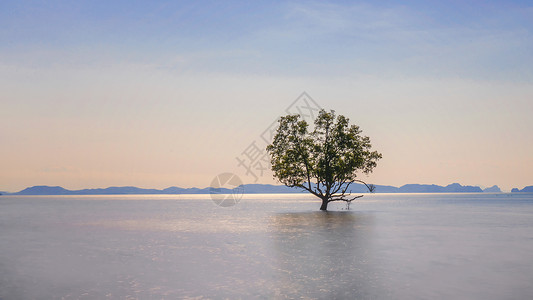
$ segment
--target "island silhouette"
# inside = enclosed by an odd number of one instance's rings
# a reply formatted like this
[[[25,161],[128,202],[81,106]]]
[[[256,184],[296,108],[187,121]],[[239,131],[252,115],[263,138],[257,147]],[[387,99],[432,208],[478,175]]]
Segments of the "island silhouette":
[[[118,195],[141,194],[211,194],[211,187],[201,188],[184,188],[175,186],[163,189],[150,189],[131,186],[113,187],[75,190],[71,190],[58,186],[52,186],[40,185],[26,188],[18,192],[11,193],[5,192],[0,192],[4,195]],[[483,189],[477,186],[462,185],[458,183],[453,183],[446,186],[442,186],[433,184],[406,184],[400,187],[385,185],[376,185],[375,193],[481,193],[485,192],[496,193],[502,192],[500,188],[496,185],[489,188]],[[303,191],[287,187],[283,185],[261,184],[244,184],[238,188],[245,190],[244,194],[279,193],[306,193]],[[364,184],[354,184],[351,188],[351,193],[369,193]],[[511,192],[533,192],[533,186],[527,186],[522,189],[515,188]],[[219,193],[232,193],[232,189],[220,188]]]

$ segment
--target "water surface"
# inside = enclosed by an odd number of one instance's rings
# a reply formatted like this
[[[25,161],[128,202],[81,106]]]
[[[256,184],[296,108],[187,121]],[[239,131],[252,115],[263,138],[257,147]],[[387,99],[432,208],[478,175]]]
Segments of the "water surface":
[[[345,211],[342,203],[332,205],[329,212],[319,212],[319,200],[307,195],[269,195],[247,195],[234,207],[222,208],[213,204],[208,195],[66,196],[0,196],[0,299],[157,299],[194,298],[291,299],[296,298],[335,299],[528,299],[533,292],[533,194],[378,194],[366,196]]]

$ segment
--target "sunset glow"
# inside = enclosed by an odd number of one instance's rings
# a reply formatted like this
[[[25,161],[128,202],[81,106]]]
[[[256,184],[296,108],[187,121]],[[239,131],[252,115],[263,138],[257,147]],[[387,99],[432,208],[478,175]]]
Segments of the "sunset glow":
[[[310,2],[306,1],[245,3],[234,1],[197,1],[186,3],[159,1],[132,4],[128,1],[83,3],[55,1],[41,3],[9,1],[0,5],[0,191],[15,192],[32,185],[59,185],[72,189],[131,185],[151,188],[208,186],[216,175],[225,172],[237,173],[245,184],[255,182],[235,160],[304,91],[323,107],[344,115],[360,127],[384,157],[368,180],[374,183],[398,186],[409,183],[429,183],[445,185],[454,182],[487,187],[497,184],[505,191],[533,184],[533,38],[533,6],[522,1],[492,2],[445,2],[410,1],[406,4],[338,1]],[[265,172],[257,182],[275,183],[270,173]]]

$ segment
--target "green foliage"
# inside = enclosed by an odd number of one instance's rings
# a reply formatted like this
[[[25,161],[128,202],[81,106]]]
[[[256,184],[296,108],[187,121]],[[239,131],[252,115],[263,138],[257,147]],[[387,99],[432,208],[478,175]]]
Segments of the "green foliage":
[[[373,187],[356,178],[358,173],[370,174],[377,165],[377,161],[383,156],[379,153],[371,150],[370,138],[362,135],[359,126],[349,124],[349,119],[341,115],[336,116],[334,111],[328,112],[321,110],[315,121],[313,131],[309,132],[309,124],[297,115],[288,115],[281,118],[273,141],[267,148],[271,158],[272,169],[275,177],[286,186],[302,188],[322,199],[323,203],[321,209],[326,210],[328,202],[340,200],[350,202],[359,196],[351,199],[346,196],[349,191],[349,186],[354,182],[359,182],[364,184],[373,192]]]

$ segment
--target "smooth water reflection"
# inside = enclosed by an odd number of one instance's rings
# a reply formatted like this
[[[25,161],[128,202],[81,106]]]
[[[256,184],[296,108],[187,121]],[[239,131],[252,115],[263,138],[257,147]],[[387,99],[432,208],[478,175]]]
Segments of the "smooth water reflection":
[[[206,195],[172,197],[168,196],[15,197],[0,196],[0,299],[165,299],[188,298],[223,299],[529,299],[533,292],[533,195],[521,194],[377,195],[363,198],[348,211],[320,212],[318,200],[306,195],[247,195],[237,206],[221,209]],[[336,203],[331,210],[341,210],[345,206]]]
[[[334,299],[368,299],[372,296],[381,293],[379,278],[374,267],[376,263],[373,248],[373,215],[349,212],[319,212],[277,214],[272,218],[273,244],[275,248],[276,264],[276,295],[289,298]]]

